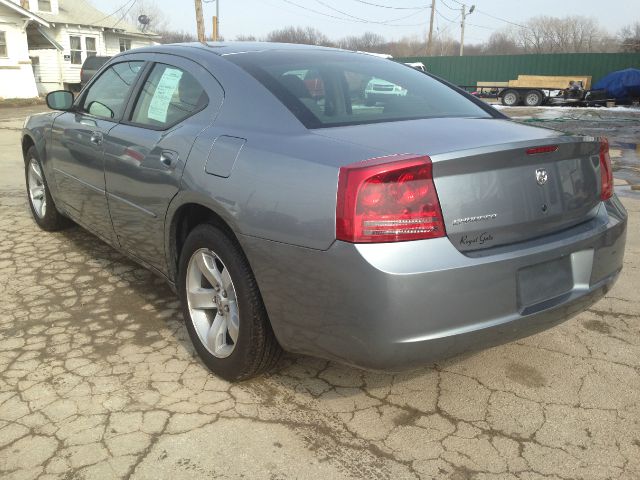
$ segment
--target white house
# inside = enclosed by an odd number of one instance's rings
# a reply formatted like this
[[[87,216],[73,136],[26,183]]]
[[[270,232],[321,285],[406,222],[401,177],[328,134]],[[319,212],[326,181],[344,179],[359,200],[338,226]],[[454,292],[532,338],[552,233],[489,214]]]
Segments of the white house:
[[[155,43],[157,35],[142,30],[124,21],[125,10],[109,14],[99,11],[85,0],[0,0],[0,98],[27,98],[45,94],[50,91],[63,88],[76,88],[80,82],[81,65],[89,55],[110,56],[125,50]]]

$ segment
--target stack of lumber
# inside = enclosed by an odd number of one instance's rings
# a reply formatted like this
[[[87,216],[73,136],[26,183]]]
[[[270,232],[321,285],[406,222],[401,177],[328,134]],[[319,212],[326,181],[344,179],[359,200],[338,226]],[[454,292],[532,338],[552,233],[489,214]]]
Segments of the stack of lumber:
[[[550,76],[528,75],[519,75],[517,80],[511,80],[507,83],[509,87],[531,88],[545,88],[564,89],[568,87],[570,81],[581,81],[584,89],[590,89],[592,77],[590,76],[577,75],[573,76]]]
[[[484,82],[478,81],[477,84],[477,88],[496,87],[505,87],[509,86],[509,82],[504,82],[488,81]]]

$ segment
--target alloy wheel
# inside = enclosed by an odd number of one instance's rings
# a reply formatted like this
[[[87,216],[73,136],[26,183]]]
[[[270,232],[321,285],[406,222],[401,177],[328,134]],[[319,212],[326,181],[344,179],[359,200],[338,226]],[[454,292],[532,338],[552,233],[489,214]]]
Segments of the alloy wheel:
[[[34,211],[39,218],[44,218],[47,206],[46,197],[46,188],[42,171],[38,161],[34,158],[32,158],[29,163],[28,172],[28,188],[30,200]]]
[[[218,255],[209,249],[203,248],[194,252],[189,261],[186,276],[186,295],[190,319],[201,342],[210,353],[218,358],[227,358],[234,350],[237,343],[239,331],[239,311],[236,292],[234,285],[228,270]]]

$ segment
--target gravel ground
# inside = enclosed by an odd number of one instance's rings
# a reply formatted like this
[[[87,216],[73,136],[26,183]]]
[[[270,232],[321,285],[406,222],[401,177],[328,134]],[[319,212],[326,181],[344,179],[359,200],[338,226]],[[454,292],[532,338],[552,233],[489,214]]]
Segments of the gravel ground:
[[[0,299],[0,479],[144,479],[255,478],[262,479],[317,478],[584,479],[640,478],[640,239],[640,201],[632,193],[622,198],[631,214],[625,268],[615,289],[588,311],[551,330],[514,343],[454,359],[413,372],[393,375],[371,373],[307,357],[286,355],[272,375],[233,385],[215,378],[196,358],[179,315],[177,300],[163,282],[78,227],[54,235],[39,231],[28,215],[18,135],[26,109],[0,112]]]

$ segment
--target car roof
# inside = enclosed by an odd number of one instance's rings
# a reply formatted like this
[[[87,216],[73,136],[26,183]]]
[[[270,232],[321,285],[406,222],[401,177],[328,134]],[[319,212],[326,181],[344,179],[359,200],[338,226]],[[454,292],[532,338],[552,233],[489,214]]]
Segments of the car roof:
[[[232,42],[192,42],[168,44],[162,44],[145,47],[135,50],[140,52],[149,51],[168,53],[179,51],[186,47],[198,49],[203,52],[206,51],[221,56],[253,52],[262,52],[278,50],[314,50],[319,51],[323,50],[338,51],[347,51],[329,47],[301,44],[278,43],[272,42],[248,42],[240,41]]]

